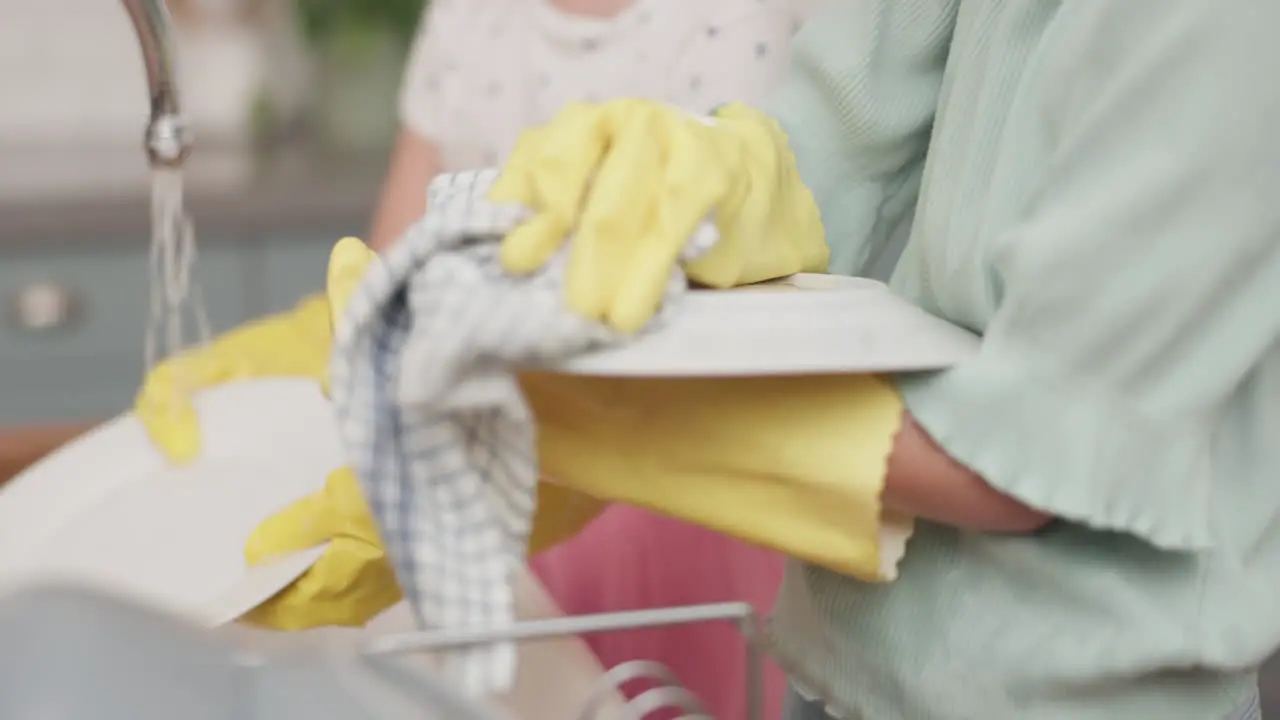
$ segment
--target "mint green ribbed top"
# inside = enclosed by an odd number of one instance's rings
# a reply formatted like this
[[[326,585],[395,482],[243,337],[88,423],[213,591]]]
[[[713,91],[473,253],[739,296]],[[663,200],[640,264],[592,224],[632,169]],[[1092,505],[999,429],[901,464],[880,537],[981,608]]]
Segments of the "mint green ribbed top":
[[[802,170],[822,209],[835,273],[864,273],[917,201],[911,237],[891,283],[897,292],[940,316],[984,335],[978,356],[945,373],[899,379],[913,415],[947,452],[1008,494],[1062,518],[1037,534],[1007,537],[921,523],[894,584],[868,585],[807,565],[790,568],[773,622],[778,642],[806,687],[851,717],[872,720],[1218,720],[1246,698],[1255,681],[1252,670],[1280,641],[1280,0],[832,0],[834,6],[800,32],[792,75],[769,107],[787,130]]]

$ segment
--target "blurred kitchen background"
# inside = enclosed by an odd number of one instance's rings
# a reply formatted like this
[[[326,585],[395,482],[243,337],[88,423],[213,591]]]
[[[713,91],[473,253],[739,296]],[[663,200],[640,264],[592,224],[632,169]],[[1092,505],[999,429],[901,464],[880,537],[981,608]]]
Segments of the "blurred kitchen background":
[[[0,0],[0,483],[69,435],[128,409],[143,372],[143,336],[148,315],[149,177],[141,140],[149,109],[140,50],[125,13],[116,0]],[[321,289],[329,248],[340,236],[365,234],[396,124],[396,95],[404,56],[424,0],[171,0],[183,107],[195,134],[195,149],[186,166],[187,206],[196,223],[199,249],[198,276],[216,333],[248,319],[288,308],[303,296]],[[1266,713],[1280,713],[1279,668],[1265,672]]]
[[[150,108],[139,48],[125,12],[116,0],[0,0],[0,478],[5,477],[6,454],[27,455],[39,445],[42,429],[92,423],[125,411],[140,381],[148,303],[149,176],[141,138]],[[321,288],[329,248],[341,235],[364,235],[396,125],[396,94],[404,56],[421,12],[423,0],[171,0],[183,110],[195,133],[195,149],[186,166],[187,206],[195,221],[199,247],[198,274],[216,333],[254,316],[288,308],[303,295]]]

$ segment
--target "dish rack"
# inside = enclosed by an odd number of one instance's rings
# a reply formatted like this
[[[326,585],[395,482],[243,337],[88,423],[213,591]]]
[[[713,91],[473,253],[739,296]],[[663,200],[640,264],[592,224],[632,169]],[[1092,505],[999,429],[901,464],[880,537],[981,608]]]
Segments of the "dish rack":
[[[364,656],[377,665],[384,659],[413,653],[454,651],[497,642],[524,642],[634,630],[717,622],[731,623],[745,640],[746,683],[746,720],[763,720],[764,635],[756,611],[747,603],[716,603],[519,621],[503,629],[487,630],[441,629],[384,635],[366,642],[362,650]],[[654,685],[626,702],[623,709],[625,720],[642,720],[660,711],[677,712],[679,720],[712,720],[695,695],[681,686],[674,673],[660,663],[644,660],[631,660],[609,668],[599,680],[576,717],[568,720],[597,720],[607,699],[631,683],[646,681]],[[402,688],[413,684],[403,681],[398,683]],[[385,673],[390,669],[384,665],[379,669]]]
[[[500,631],[445,629],[376,635],[350,647],[323,650],[294,648],[286,653],[244,652],[208,630],[136,603],[76,587],[40,586],[0,595],[0,717],[21,720],[56,717],[62,720],[494,720],[518,720],[518,715],[502,712],[492,703],[465,696],[419,662],[425,657],[499,641],[526,642],[628,630],[716,622],[731,623],[746,639],[747,720],[762,720],[764,642],[755,611],[746,603],[713,604],[520,621]],[[641,660],[622,663],[601,675],[572,720],[641,720],[652,717],[711,720],[701,702],[660,663]],[[622,703],[618,690],[637,681],[650,686]]]

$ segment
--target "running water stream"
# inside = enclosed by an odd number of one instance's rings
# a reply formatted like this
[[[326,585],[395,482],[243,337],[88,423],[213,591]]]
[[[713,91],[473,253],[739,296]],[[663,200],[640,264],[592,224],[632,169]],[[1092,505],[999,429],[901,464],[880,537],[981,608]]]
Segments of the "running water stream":
[[[152,172],[150,263],[150,314],[145,343],[146,370],[150,370],[158,361],[187,349],[189,342],[202,343],[209,340],[211,331],[200,288],[193,274],[197,255],[194,226],[185,209],[182,171],[180,167],[156,167]],[[195,324],[194,337],[187,329],[188,321]]]

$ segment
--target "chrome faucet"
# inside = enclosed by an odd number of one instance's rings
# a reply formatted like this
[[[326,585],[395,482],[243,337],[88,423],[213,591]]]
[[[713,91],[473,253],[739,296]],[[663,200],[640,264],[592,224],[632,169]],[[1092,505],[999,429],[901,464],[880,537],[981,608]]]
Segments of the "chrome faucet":
[[[190,137],[188,129],[181,115],[175,76],[170,17],[164,0],[121,0],[136,31],[144,62],[150,97],[150,114],[144,141],[148,160],[152,167],[180,168],[190,150]]]

